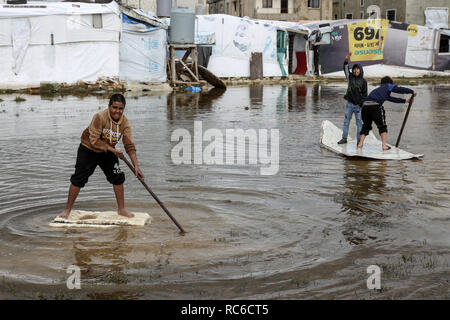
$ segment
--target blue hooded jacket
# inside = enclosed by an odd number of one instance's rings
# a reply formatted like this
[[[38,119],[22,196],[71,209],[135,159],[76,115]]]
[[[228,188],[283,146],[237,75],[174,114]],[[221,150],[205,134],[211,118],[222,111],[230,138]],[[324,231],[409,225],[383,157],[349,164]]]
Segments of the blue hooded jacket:
[[[401,98],[391,97],[391,92],[403,94],[412,94],[414,91],[408,88],[397,86],[393,84],[383,84],[379,87],[370,92],[370,93],[364,100],[364,102],[368,101],[372,101],[380,105],[381,105],[387,100],[396,103],[404,103],[407,101]]]

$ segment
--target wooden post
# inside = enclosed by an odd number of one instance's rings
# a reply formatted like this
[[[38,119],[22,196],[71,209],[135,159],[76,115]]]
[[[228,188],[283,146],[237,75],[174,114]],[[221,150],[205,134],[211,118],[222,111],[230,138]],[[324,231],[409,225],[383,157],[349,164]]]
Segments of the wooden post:
[[[263,77],[263,66],[262,53],[260,52],[252,52],[251,54],[250,67],[250,78],[251,80],[262,79]]]
[[[174,46],[172,45],[170,45],[170,54],[171,70],[171,83],[174,87],[175,84],[177,79],[177,75],[175,67],[175,53]]]
[[[200,83],[198,72],[198,57],[197,48],[195,44],[173,44],[169,44],[170,52],[170,71],[171,85],[175,86],[178,84],[190,84],[199,85]],[[190,82],[185,76],[184,79],[180,79],[186,81],[180,81],[179,79],[182,75],[178,75],[176,67],[176,62],[179,62],[187,71],[193,78],[194,81]],[[181,59],[177,58],[175,51],[176,49],[180,50],[186,50],[185,54]],[[186,62],[190,55],[192,58],[192,64],[190,69]]]

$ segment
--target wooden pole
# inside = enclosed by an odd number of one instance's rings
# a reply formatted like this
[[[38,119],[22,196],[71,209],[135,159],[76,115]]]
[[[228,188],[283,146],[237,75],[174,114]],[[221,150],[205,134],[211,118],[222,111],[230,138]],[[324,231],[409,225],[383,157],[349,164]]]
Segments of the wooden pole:
[[[408,106],[407,109],[403,122],[399,135],[397,139],[396,145],[394,145],[398,148],[401,137],[403,131],[409,114],[410,110],[411,107],[413,102],[414,97],[415,96],[411,95],[410,101]]]
[[[183,234],[185,231],[177,221],[171,214],[165,206],[153,192],[143,180],[139,176],[138,179],[152,196],[166,213],[176,225],[180,230]],[[127,165],[132,171],[134,174],[135,170],[132,164],[123,156],[123,158],[121,158]]]

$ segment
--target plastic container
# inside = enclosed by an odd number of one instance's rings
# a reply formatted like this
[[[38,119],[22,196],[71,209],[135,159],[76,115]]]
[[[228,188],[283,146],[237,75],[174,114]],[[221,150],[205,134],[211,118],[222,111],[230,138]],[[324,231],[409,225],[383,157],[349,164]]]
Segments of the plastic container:
[[[193,44],[195,36],[195,21],[196,17],[194,13],[189,8],[185,7],[178,7],[171,10],[170,33],[170,43],[187,44]]]

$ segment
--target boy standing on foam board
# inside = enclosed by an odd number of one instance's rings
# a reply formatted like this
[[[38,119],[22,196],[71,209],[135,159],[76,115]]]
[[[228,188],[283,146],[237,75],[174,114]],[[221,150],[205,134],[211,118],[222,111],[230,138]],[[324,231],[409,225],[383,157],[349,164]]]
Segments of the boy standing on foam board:
[[[354,64],[352,68],[352,72],[350,72],[348,61],[352,54],[348,53],[345,58],[344,65],[344,72],[348,82],[348,86],[346,94],[344,97],[347,101],[342,139],[337,144],[343,144],[347,143],[347,138],[349,129],[349,125],[354,113],[357,127],[357,140],[359,144],[360,134],[362,126],[361,109],[363,100],[367,95],[367,81],[363,78],[364,74],[362,66],[359,64]]]
[[[385,112],[383,104],[386,100],[396,103],[408,103],[416,96],[416,92],[408,88],[397,86],[393,84],[393,80],[387,76],[382,78],[380,87],[373,90],[366,99],[364,99],[362,111],[362,116],[363,124],[360,141],[358,144],[358,149],[362,149],[365,138],[369,133],[372,128],[372,121],[376,123],[382,140],[382,149],[387,150],[392,149],[386,145],[387,131],[387,127],[385,119]],[[392,92],[403,94],[414,94],[411,98],[406,100],[401,98],[390,97],[391,93]]]
[[[88,179],[99,165],[107,179],[113,186],[118,206],[118,214],[127,217],[135,216],[124,208],[124,189],[123,184],[125,180],[125,176],[119,167],[119,159],[124,156],[122,152],[114,148],[122,136],[125,149],[130,157],[135,168],[135,175],[143,179],[144,177],[139,168],[136,155],[136,149],[132,139],[131,128],[129,121],[123,114],[126,102],[124,96],[120,94],[113,94],[110,99],[108,108],[95,114],[88,128],[83,131],[81,138],[81,143],[78,149],[75,169],[75,173],[70,177],[71,184],[69,189],[68,198],[65,210],[59,217],[67,219],[71,211],[73,205],[82,187],[87,183]]]

